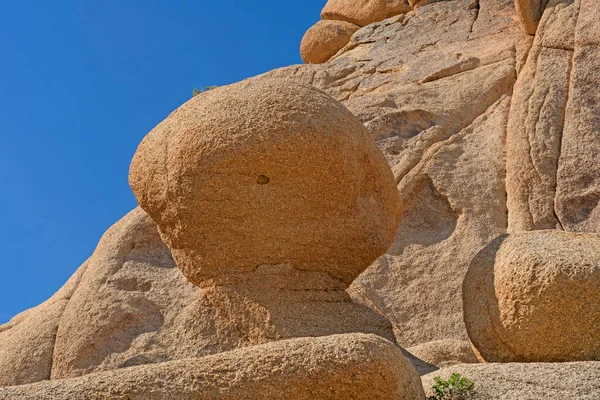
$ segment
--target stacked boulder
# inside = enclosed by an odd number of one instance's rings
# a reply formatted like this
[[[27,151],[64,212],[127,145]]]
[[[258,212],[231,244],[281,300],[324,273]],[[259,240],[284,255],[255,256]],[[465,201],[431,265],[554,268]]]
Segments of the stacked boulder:
[[[402,355],[407,356],[430,388],[434,377],[460,372],[477,381],[478,398],[597,399],[600,388],[600,282],[600,168],[596,158],[600,148],[598,2],[593,0],[426,0],[403,2],[328,2],[321,20],[303,43],[303,53],[323,51],[319,65],[290,66],[255,79],[204,93],[182,106],[148,135],[135,155],[130,182],[141,205],[107,231],[94,254],[53,298],[0,327],[0,386],[0,398],[78,398],[74,392],[98,393],[99,398],[422,398],[415,372]],[[385,155],[395,178],[391,177],[374,140]],[[341,105],[313,86],[341,101]]]
[[[0,397],[71,399],[95,393],[101,398],[164,398],[230,399],[239,398],[290,399],[425,399],[419,375],[396,344],[390,321],[366,306],[353,302],[346,289],[393,241],[401,213],[400,201],[389,165],[362,124],[343,105],[318,89],[285,81],[257,78],[211,91],[191,99],[148,134],[139,147],[131,164],[130,183],[141,207],[132,214],[136,227],[134,243],[112,246],[119,271],[131,269],[122,260],[152,256],[146,260],[169,267],[172,260],[198,291],[173,286],[173,298],[181,300],[180,293],[187,290],[190,306],[175,311],[185,317],[166,320],[162,316],[176,310],[150,308],[140,292],[154,292],[154,282],[134,277],[117,284],[122,290],[137,293],[136,298],[124,298],[120,307],[146,307],[140,313],[124,313],[120,328],[112,324],[111,335],[94,336],[71,327],[56,348],[51,378],[66,378],[0,390]],[[79,308],[81,320],[89,318],[87,307],[104,305],[104,295]],[[89,264],[82,282],[91,282],[102,266]],[[101,294],[110,278],[102,277],[100,287],[80,293],[87,297],[91,293]],[[120,231],[108,233],[107,241],[132,229],[122,223]],[[105,362],[119,353],[128,355],[124,363]],[[118,304],[106,304],[108,320],[114,322],[109,311]],[[98,332],[103,332],[104,318],[96,321]],[[86,354],[81,353],[80,340],[87,341]],[[147,351],[162,342],[161,353]],[[10,385],[35,382],[16,379]],[[107,350],[98,361],[98,348]],[[168,291],[160,293],[162,300],[168,299]],[[167,246],[174,260],[164,255]],[[157,245],[156,228],[162,239]]]
[[[375,332],[394,341],[390,323],[367,307],[352,302],[345,290],[355,278],[386,250],[393,241],[401,210],[398,194],[387,162],[362,124],[341,104],[314,87],[291,84],[282,80],[255,79],[210,91],[189,101],[147,135],[138,148],[131,166],[130,183],[141,206],[157,224],[162,238],[169,247],[178,266],[189,280],[199,287],[214,309],[217,332],[223,341],[239,341],[239,346],[286,338],[362,331]]]
[[[313,25],[305,34],[301,42],[300,51],[302,58],[306,63],[317,64],[326,62],[348,43],[353,34],[362,27],[385,19],[390,17],[408,12],[411,8],[407,0],[329,0],[326,4],[321,13],[322,20]]]

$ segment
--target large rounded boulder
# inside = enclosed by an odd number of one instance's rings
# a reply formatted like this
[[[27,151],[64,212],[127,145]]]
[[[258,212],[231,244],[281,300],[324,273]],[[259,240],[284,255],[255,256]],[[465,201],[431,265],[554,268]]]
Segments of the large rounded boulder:
[[[340,103],[318,89],[284,80],[258,78],[211,90],[193,98],[174,112],[145,137],[134,156],[130,171],[130,184],[141,206],[157,223],[161,236],[170,248],[179,267],[193,283],[201,285],[208,280],[228,279],[232,275],[252,272],[260,265],[290,264],[300,270],[324,272],[347,285],[387,249],[392,242],[398,225],[400,212],[399,197],[392,173],[383,155],[361,122]]]
[[[550,230],[518,233],[500,237],[485,248],[474,259],[465,278],[463,287],[464,319],[470,339],[484,360],[491,362],[554,362],[592,360],[600,360],[600,234],[576,233]]]
[[[300,51],[302,58],[305,63],[323,63],[327,61],[332,57],[349,42],[353,34],[360,28],[356,25],[352,23],[344,21],[320,20],[306,32],[301,42]]]

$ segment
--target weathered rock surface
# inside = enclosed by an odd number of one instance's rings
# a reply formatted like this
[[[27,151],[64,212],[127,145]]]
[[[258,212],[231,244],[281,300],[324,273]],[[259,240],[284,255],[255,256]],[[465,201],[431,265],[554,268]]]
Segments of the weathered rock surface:
[[[186,305],[197,301],[199,291],[185,279],[176,267],[167,248],[161,241],[153,221],[139,208],[130,213],[106,232],[94,253],[77,271],[67,284],[48,301],[19,315],[0,329],[0,385],[18,385],[47,379],[76,376],[99,370],[108,370],[126,366],[211,353],[203,350],[202,340],[207,341],[214,330],[203,336],[193,334],[208,330],[195,320],[186,326],[181,322],[171,329],[174,320],[184,319]],[[173,336],[190,333],[178,347],[172,346]]]
[[[357,31],[360,27],[349,22],[344,21],[320,20],[305,33],[300,46],[301,56],[304,62],[311,64],[323,63],[327,61],[349,42],[353,33]]]
[[[235,300],[254,303],[253,314],[243,313],[240,304],[220,302],[227,287],[211,288],[203,292],[187,281],[176,266],[167,247],[162,243],[155,224],[142,209],[137,208],[108,230],[92,256],[57,294],[40,306],[22,313],[0,328],[0,386],[19,385],[43,380],[73,377],[95,372],[208,355],[268,341],[300,336],[320,336],[332,333],[361,332],[374,333],[393,341],[394,337],[388,321],[365,306],[352,301],[338,281],[338,290],[331,290],[328,279],[320,275],[312,277],[329,290],[321,292],[301,290],[308,277],[300,271],[288,270],[293,276],[287,275],[285,267],[258,268],[258,275],[268,276],[273,286],[260,285],[261,292],[254,291],[254,296],[239,296]],[[260,323],[295,328],[265,337],[253,335]],[[282,296],[289,299],[288,307],[281,307]],[[256,285],[249,276],[249,286]]]
[[[491,362],[549,362],[591,360],[600,360],[600,234],[571,233],[554,230],[527,232],[502,236],[480,252],[471,265],[465,278],[463,291],[465,324],[471,341],[485,360]]]
[[[359,26],[364,26],[374,22],[380,21],[392,16],[407,12],[411,9],[407,0],[328,0],[321,13],[322,20],[332,20],[347,21]]]
[[[384,157],[362,124],[338,102],[316,88],[287,81],[259,79],[220,88],[196,97],[175,112],[148,135],[139,147],[131,166],[131,184],[140,204],[154,217],[180,268],[191,281],[199,286],[212,311],[217,341],[236,347],[254,345],[287,338],[354,332],[375,332],[394,341],[390,322],[366,306],[353,302],[345,290],[352,280],[389,247],[398,224],[400,204],[392,173]]]
[[[420,379],[413,367],[393,344],[375,335],[351,334],[311,338],[302,338],[276,342],[232,351],[210,356],[127,368],[117,371],[92,374],[82,377],[0,389],[0,399],[60,400],[125,399],[190,399],[199,400],[220,399],[288,399],[293,400],[332,399],[373,399],[424,400],[424,395]]]
[[[394,245],[350,286],[351,295],[391,320],[398,343],[418,349],[434,348],[444,340],[466,341],[461,292],[463,277],[474,256],[492,240],[502,234],[550,229],[580,232],[600,232],[600,174],[597,156],[600,150],[598,59],[600,20],[599,2],[591,0],[549,0],[541,17],[535,38],[524,34],[519,22],[524,2],[516,10],[513,0],[450,0],[435,2],[410,2],[415,10],[361,28],[329,63],[287,67],[265,74],[315,86],[339,100],[362,121],[384,153],[395,174],[404,212]],[[72,376],[119,367],[202,356],[243,346],[250,334],[233,335],[234,326],[221,325],[225,333],[218,337],[210,295],[220,304],[224,288],[206,291],[204,296],[181,276],[161,243],[166,262],[129,262],[113,255],[95,263],[99,277],[84,286],[101,294],[99,302],[118,304],[105,324],[92,303],[97,298],[71,292],[26,312],[0,328],[0,384],[29,383],[50,376],[53,357],[57,362],[51,376]],[[486,384],[479,389],[493,398],[593,398],[596,363],[576,363],[562,369],[560,364],[540,365],[530,369],[518,366],[464,366],[467,375]],[[127,321],[116,352],[110,343],[92,343],[85,339],[97,322],[106,339],[118,337],[121,321]],[[140,264],[154,265],[162,273],[152,276],[152,289],[136,284]],[[150,319],[140,317],[139,297],[148,300],[165,315],[159,328],[157,313]],[[77,332],[63,336],[62,314],[71,308],[67,320],[76,321],[77,312],[83,312]],[[137,240],[118,239],[105,245],[126,254]],[[263,297],[242,300],[257,303],[287,292],[276,287],[268,289]],[[173,296],[172,281],[182,286],[179,300],[166,300],[161,291]],[[368,316],[366,322],[378,332],[390,331]],[[340,289],[324,297],[349,302]],[[53,356],[57,326],[60,340],[61,356]],[[547,384],[564,372],[564,386]],[[153,224],[147,223],[153,241],[160,241]],[[21,362],[26,357],[39,361],[34,368]],[[265,172],[251,171],[254,184]],[[342,331],[348,327],[342,318],[335,323]],[[85,347],[91,345],[92,357],[86,362]],[[174,349],[173,343],[186,343],[186,348]],[[445,354],[432,352],[430,361]],[[101,285],[117,277],[115,285]],[[521,383],[510,383],[513,374]],[[425,368],[436,367],[421,361]]]
[[[513,1],[494,0],[464,1],[435,2],[403,15],[370,25],[354,33],[352,40],[330,63],[287,68],[271,72],[268,76],[288,76],[312,84],[335,96],[363,121],[387,157],[395,174],[405,209],[395,243],[385,255],[355,281],[351,289],[369,305],[386,315],[394,324],[399,343],[410,346],[448,338],[465,340],[460,289],[467,267],[477,252],[501,233],[551,228],[587,232],[600,232],[598,166],[593,157],[599,144],[597,76],[593,74],[597,41],[598,7],[596,2],[557,0],[548,1],[535,38],[523,34]]]
[[[555,0],[548,3],[526,64],[516,84],[507,139],[507,184],[510,231],[545,229],[563,229],[569,231],[600,232],[600,171],[596,156],[600,150],[600,122],[599,116],[600,102],[597,71],[599,59],[597,35],[590,37],[600,16],[600,11],[596,2]]]
[[[364,123],[386,156],[394,172],[404,209],[396,239],[390,250],[353,283],[351,290],[368,305],[377,309],[393,322],[398,342],[407,347],[448,338],[467,340],[462,314],[461,284],[469,263],[479,250],[507,229],[507,216],[505,186],[505,138],[513,87],[532,40],[522,32],[512,1],[492,0],[471,1],[458,0],[439,2],[423,6],[407,14],[369,25],[355,33],[350,44],[328,64],[295,66],[269,72],[268,77],[285,77],[312,84],[339,99]]]
[[[257,267],[256,272],[235,276],[235,282],[213,286],[208,285],[202,288],[201,292],[214,312],[215,335],[217,340],[236,348],[264,343],[271,341],[297,337],[312,337],[343,333],[359,332],[374,333],[395,343],[393,331],[389,321],[366,306],[352,301],[345,289],[345,285],[323,273],[299,270],[288,264],[270,266],[266,265]]]
[[[472,364],[456,365],[433,372],[422,377],[423,385],[428,395],[432,395],[433,378],[437,376],[447,380],[452,373],[457,372],[471,379],[476,383],[474,396],[469,398],[475,400],[564,400],[568,399],[587,400],[596,400],[600,391],[600,362],[575,362],[571,363],[527,363],[489,364]]]
[[[362,124],[341,104],[312,86],[295,84],[287,80],[252,79],[204,93],[191,99],[150,132],[141,143],[131,164],[130,183],[140,205],[157,223],[162,237],[171,250],[178,266],[192,282],[201,286],[230,280],[232,275],[250,273],[260,265],[292,264],[297,270],[321,272],[348,285],[371,263],[386,251],[393,240],[401,210],[391,171],[383,155]]]
[[[138,207],[108,230],[103,237],[93,255],[86,263],[86,270],[64,310],[61,317],[54,348],[52,378],[61,378],[77,376],[101,370],[110,370],[127,366],[209,354],[217,351],[214,327],[210,326],[210,314],[202,307],[192,320],[186,321],[191,308],[200,301],[199,291],[183,277],[173,261],[168,248],[162,243],[153,221]],[[177,346],[172,345],[174,340],[178,342]]]
[[[41,305],[17,315],[7,324],[0,326],[0,386],[9,386],[30,383],[50,379],[57,330],[63,312],[82,276],[87,266],[85,263],[56,294]]]
[[[532,35],[536,33],[539,22],[543,11],[542,7],[544,4],[544,0],[515,0],[515,5],[522,25],[525,32]]]

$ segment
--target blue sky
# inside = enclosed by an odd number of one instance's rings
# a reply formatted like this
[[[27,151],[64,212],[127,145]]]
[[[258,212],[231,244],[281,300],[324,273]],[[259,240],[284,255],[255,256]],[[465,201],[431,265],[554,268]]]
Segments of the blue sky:
[[[143,136],[172,111],[189,98],[194,87],[228,84],[279,67],[302,62],[297,49],[304,32],[317,20],[325,0],[281,1],[194,1],[110,0],[0,1],[0,222],[0,250],[2,266],[0,285],[0,323],[50,297],[92,252],[103,232],[137,204],[126,181],[130,160]]]

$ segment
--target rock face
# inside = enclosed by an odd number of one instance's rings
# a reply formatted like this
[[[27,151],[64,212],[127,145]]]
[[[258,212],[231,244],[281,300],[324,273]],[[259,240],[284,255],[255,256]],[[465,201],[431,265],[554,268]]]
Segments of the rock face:
[[[61,290],[46,302],[17,316],[10,322],[0,328],[0,385],[19,385],[47,379],[77,376],[101,370],[108,370],[132,365],[214,352],[209,350],[213,334],[209,325],[191,321],[185,324],[186,306],[198,300],[198,290],[185,279],[177,269],[168,249],[161,241],[154,222],[139,208],[130,213],[106,232],[94,253],[77,271]],[[189,334],[178,347],[172,346],[173,339]]]
[[[114,369],[135,365],[214,353],[214,327],[210,327],[210,313],[203,312],[202,318],[194,317],[195,321],[186,321],[189,311],[199,300],[198,290],[182,276],[172,259],[169,250],[161,241],[153,221],[138,207],[108,230],[85,265],[85,270],[74,292],[60,317],[54,348],[51,377],[55,379],[78,376],[97,371]],[[180,341],[179,346],[173,346],[173,341]]]
[[[309,64],[314,64],[323,63],[327,61],[349,42],[353,33],[357,31],[360,27],[349,22],[344,21],[320,20],[306,32],[302,40],[300,47],[300,51],[303,61]]]
[[[463,322],[461,290],[463,278],[473,257],[493,239],[505,233],[545,229],[600,233],[598,182],[598,163],[592,161],[600,143],[599,107],[596,70],[598,39],[594,35],[600,15],[596,1],[553,0],[546,3],[535,38],[524,34],[513,1],[493,0],[467,1],[453,0],[424,5],[408,13],[370,25],[356,32],[347,46],[327,64],[290,67],[270,72],[268,76],[290,77],[317,86],[343,102],[364,123],[386,155],[396,177],[404,211],[394,246],[353,283],[351,291],[392,320],[399,343],[407,347],[443,339],[467,340]]]
[[[522,32],[512,1],[490,0],[473,1],[457,0],[438,2],[420,7],[409,13],[367,26],[354,34],[351,43],[328,64],[295,66],[269,72],[266,77],[283,77],[314,85],[338,99],[362,121],[386,156],[394,172],[403,207],[403,213],[395,241],[391,248],[353,283],[351,290],[368,305],[374,307],[393,322],[398,342],[407,347],[444,339],[468,340],[463,322],[461,290],[464,275],[472,258],[493,239],[507,231],[505,160],[506,127],[510,116],[513,86],[523,66],[532,38]]]
[[[468,399],[477,400],[541,400],[563,400],[567,399],[588,400],[596,400],[600,391],[600,362],[575,362],[571,363],[529,363],[521,364],[517,363],[501,364],[468,364],[456,365],[433,372],[422,377],[423,385],[429,396],[434,383],[433,378],[437,375],[446,380],[452,373],[457,372],[469,378],[475,382],[475,394]]]
[[[419,376],[397,348],[389,342],[374,335],[351,334],[314,338],[306,338],[283,341],[233,351],[207,357],[133,367],[113,372],[97,373],[74,379],[60,380],[10,388],[0,389],[0,399],[57,400],[108,399],[126,398],[131,400],[158,399],[222,400],[229,399],[286,399],[295,400],[330,399],[385,400],[392,399],[423,400],[424,395]]]
[[[473,261],[465,278],[463,291],[465,324],[471,341],[485,360],[491,362],[548,362],[590,360],[600,360],[600,234],[570,233],[550,230],[515,234],[500,237],[479,253]]]
[[[507,153],[511,155],[507,160],[507,190],[509,211],[509,230],[514,233],[523,230],[554,229],[584,232],[600,232],[600,170],[595,157],[600,147],[600,120],[598,116],[600,94],[597,88],[598,78],[594,72],[600,59],[597,48],[598,38],[589,36],[600,15],[597,2],[578,1],[552,1],[548,3],[526,63],[515,86],[507,137]]]
[[[62,289],[51,298],[35,308],[26,311],[16,316],[8,323],[0,327],[0,386],[9,386],[30,383],[50,379],[57,331],[62,314],[80,279],[86,265],[84,264]]]
[[[374,22],[381,21],[389,17],[410,11],[410,7],[407,0],[328,0],[321,13],[322,20],[333,20],[346,21],[362,27]]]
[[[393,240],[401,210],[391,171],[384,157],[362,124],[341,104],[317,89],[280,80],[256,79],[209,91],[187,102],[147,135],[140,145],[131,164],[130,183],[140,204],[157,223],[162,237],[170,248],[179,267],[194,284],[203,285],[208,280],[230,280],[232,275],[252,272],[260,265],[292,264],[297,270],[323,273],[348,285],[371,263],[386,251]]]
[[[112,370],[130,367],[151,381],[174,365],[202,372],[205,358],[239,354],[249,357],[252,346],[278,346],[276,340],[315,335],[319,344],[332,334],[362,331],[395,340],[415,354],[405,353],[423,371],[473,359],[468,350],[461,289],[470,264],[469,291],[483,291],[493,306],[492,293],[502,299],[503,314],[486,313],[467,296],[467,326],[480,326],[475,342],[486,359],[550,360],[597,359],[597,300],[589,238],[600,232],[600,104],[599,59],[600,3],[594,0],[511,0],[379,1],[348,2],[331,0],[322,14],[329,24],[372,22],[350,35],[326,39],[340,48],[326,63],[286,67],[238,85],[205,93],[183,106],[149,136],[132,170],[132,185],[160,228],[140,209],[135,210],[107,232],[93,256],[53,298],[0,327],[0,385],[25,384],[49,378],[85,377],[0,391],[10,399],[18,393],[76,393],[79,388],[102,387],[102,379],[128,391],[137,381],[125,369],[111,382]],[[459,370],[479,383],[481,398],[596,398],[597,363],[460,366],[438,374]],[[369,135],[383,152],[393,172],[397,191],[377,187],[383,163]],[[271,81],[281,99],[269,98],[255,84],[278,78],[304,85],[291,91]],[[403,214],[392,246],[363,273],[363,269],[387,248],[400,208]],[[318,88],[338,100],[363,123],[368,132],[341,106],[310,86]],[[189,278],[202,288],[195,287],[180,274],[162,237]],[[490,287],[489,271],[498,266],[502,280]],[[499,252],[490,252],[492,240],[508,235]],[[485,336],[490,324],[495,324],[502,336]],[[560,337],[558,328],[578,330],[570,336]],[[535,342],[525,351],[524,332]],[[484,280],[473,286],[473,274]],[[547,322],[566,321],[560,328]],[[251,132],[264,142],[248,139]],[[389,10],[373,18],[374,10]],[[516,252],[506,252],[513,240]],[[560,378],[560,387],[547,383]],[[203,163],[214,171],[202,171]]]
[[[543,0],[515,0],[515,5],[522,25],[525,32],[532,35],[536,33],[537,29],[542,13]]]

